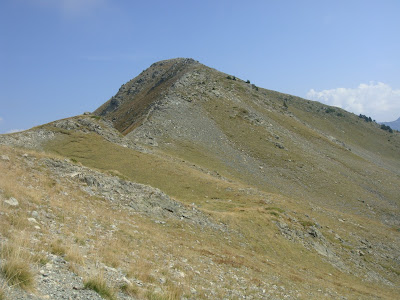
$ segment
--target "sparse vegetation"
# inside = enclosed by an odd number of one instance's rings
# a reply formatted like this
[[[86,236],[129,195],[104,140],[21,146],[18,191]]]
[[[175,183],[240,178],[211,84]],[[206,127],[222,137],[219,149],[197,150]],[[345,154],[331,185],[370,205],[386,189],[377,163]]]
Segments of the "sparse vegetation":
[[[132,284],[124,283],[126,284],[121,285],[120,290],[126,294],[132,297],[134,297],[138,296],[139,292],[139,288],[136,286]]]
[[[14,237],[5,244],[1,245],[0,252],[0,256],[2,260],[0,272],[10,286],[18,286],[24,289],[29,290],[33,288],[35,282],[34,279],[34,274],[32,270],[30,265],[33,261],[30,253],[23,248],[26,244],[26,239],[24,235],[20,233],[20,234]]]
[[[116,297],[116,287],[126,294],[139,299],[222,298],[231,296],[261,298],[269,293],[271,297],[323,298],[326,290],[335,297],[395,299],[398,294],[398,267],[393,259],[397,245],[398,228],[390,228],[379,220],[397,214],[397,208],[385,205],[385,199],[397,199],[399,180],[393,173],[398,171],[398,135],[386,135],[376,124],[366,125],[351,114],[339,119],[340,109],[325,115],[325,105],[266,90],[256,93],[241,81],[227,81],[226,75],[200,72],[197,80],[208,85],[196,85],[206,101],[189,104],[190,121],[173,128],[156,122],[165,110],[154,110],[158,117],[152,119],[151,128],[160,129],[161,135],[154,134],[158,147],[145,144],[139,135],[133,149],[105,139],[102,135],[44,125],[41,129],[54,132],[56,136],[41,145],[43,152],[0,146],[0,153],[8,155],[12,161],[0,161],[0,242],[10,240],[17,232],[26,231],[29,241],[22,246],[26,253],[42,253],[31,258],[31,266],[40,265],[40,270],[57,267],[60,272],[72,272],[84,278],[94,269],[99,273],[85,278],[85,287],[104,292],[105,297]],[[157,188],[185,207],[189,213],[178,214],[157,206],[158,201],[146,212],[135,208],[136,201],[149,201],[150,194],[128,193],[117,185],[122,180],[145,184]],[[349,275],[313,248],[317,244],[334,254],[355,272]],[[102,185],[112,184],[111,192],[100,192],[100,187],[85,179],[95,173],[116,177]],[[362,238],[372,245],[367,262],[357,252]],[[394,285],[364,283],[366,273],[391,281]],[[192,213],[202,212],[216,227],[196,223]],[[180,89],[175,85],[180,95],[194,97],[190,85]],[[5,196],[18,198],[19,205],[14,207],[4,204]],[[134,129],[126,130],[130,120],[119,123],[121,131],[135,133]],[[282,111],[282,105],[290,101],[290,113]],[[209,91],[213,84],[221,95],[217,97]],[[144,108],[157,97],[141,101]],[[347,143],[359,151],[350,152],[345,149]],[[87,116],[89,122],[103,121]],[[54,161],[52,167],[45,164],[48,159]],[[312,226],[318,227],[318,234],[310,235],[314,232]],[[393,265],[393,270],[378,266]],[[33,215],[37,222],[28,221]],[[58,271],[47,274],[50,278]],[[229,90],[225,95],[224,84]],[[147,97],[147,90],[140,95]],[[276,284],[277,290],[270,288]]]
[[[367,122],[372,122],[373,121],[371,117],[367,117],[366,115],[360,114],[359,117],[360,118]]]
[[[393,133],[393,131],[391,127],[384,124],[381,124],[380,128],[383,130],[390,132],[388,133]]]
[[[107,299],[112,300],[116,299],[115,292],[113,289],[108,286],[106,281],[101,273],[97,273],[99,274],[93,275],[85,280],[84,281],[84,288],[93,290],[99,294],[101,296]]]
[[[271,211],[275,211],[280,213],[284,213],[284,209],[277,207],[266,207],[265,210]]]
[[[299,222],[302,226],[306,228],[308,227],[315,226],[315,223],[311,221],[300,220]]]
[[[0,300],[6,300],[6,295],[5,288],[6,290],[5,286],[4,286],[0,284]]]
[[[22,260],[21,258],[15,257],[11,257],[1,265],[1,271],[4,277],[10,285],[15,286],[19,286],[25,289],[29,289],[33,287],[34,283],[34,275],[26,261]]]
[[[284,99],[283,106],[283,107],[287,109],[288,107],[287,103]]]
[[[51,253],[56,254],[54,255],[64,256],[66,253],[66,249],[64,245],[63,244],[62,240],[58,239],[58,240],[52,242],[51,245]]]
[[[0,300],[6,300],[8,299],[7,294],[6,292],[8,288],[7,285],[6,281],[1,282],[0,280]],[[1,277],[0,279],[1,281]]]
[[[333,113],[337,111],[336,110],[330,107],[326,109],[325,112],[329,114],[329,113]]]

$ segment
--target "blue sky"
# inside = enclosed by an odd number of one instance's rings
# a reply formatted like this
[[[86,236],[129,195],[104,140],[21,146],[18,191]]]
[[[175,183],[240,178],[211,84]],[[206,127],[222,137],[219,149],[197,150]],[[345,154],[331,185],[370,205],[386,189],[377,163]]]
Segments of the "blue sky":
[[[373,1],[268,0],[260,1],[189,1],[57,0],[0,0],[0,133],[23,129],[95,109],[115,94],[121,85],[137,75],[157,60],[179,57],[190,57],[219,70],[252,82],[259,86],[339,106],[356,113],[363,113],[379,121],[391,121],[400,117],[400,1],[379,0]]]

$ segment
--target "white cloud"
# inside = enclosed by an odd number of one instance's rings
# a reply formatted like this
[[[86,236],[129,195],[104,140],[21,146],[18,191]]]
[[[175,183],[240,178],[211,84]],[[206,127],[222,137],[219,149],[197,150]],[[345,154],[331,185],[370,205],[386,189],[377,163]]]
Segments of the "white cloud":
[[[7,131],[6,134],[14,133],[23,131],[26,129],[14,129]]]
[[[0,116],[0,122],[4,121],[3,120],[2,116],[1,118]]]
[[[400,117],[400,89],[395,90],[385,83],[379,82],[377,83],[371,82],[368,84],[361,84],[356,88],[339,88],[327,90],[317,91],[310,89],[306,96],[308,99],[319,101],[326,104],[339,107],[356,114],[362,114],[370,116],[380,122],[383,121],[393,121]]]

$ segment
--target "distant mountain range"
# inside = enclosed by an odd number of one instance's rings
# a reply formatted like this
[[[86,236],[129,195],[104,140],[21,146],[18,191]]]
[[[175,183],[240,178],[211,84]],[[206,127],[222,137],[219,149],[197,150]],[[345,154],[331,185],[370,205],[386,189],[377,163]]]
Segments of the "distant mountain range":
[[[389,126],[393,129],[398,130],[400,131],[400,116],[397,120],[390,122],[382,122],[380,123],[388,126]]]

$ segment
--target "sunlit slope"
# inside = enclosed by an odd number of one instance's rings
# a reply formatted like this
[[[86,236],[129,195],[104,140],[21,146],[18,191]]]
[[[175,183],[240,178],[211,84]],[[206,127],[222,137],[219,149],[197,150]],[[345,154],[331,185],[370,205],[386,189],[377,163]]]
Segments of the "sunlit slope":
[[[308,299],[337,298],[343,295],[351,299],[384,297],[391,300],[398,292],[400,281],[400,263],[398,258],[400,218],[400,140],[399,133],[381,130],[380,126],[340,109],[262,88],[207,67],[191,59],[175,59],[156,63],[123,86],[115,96],[95,111],[95,115],[79,116],[43,125],[26,132],[2,137],[6,144],[31,147],[43,151],[41,155],[50,155],[133,182],[144,184],[157,188],[190,209],[197,208],[226,231],[211,231],[177,222],[166,223],[161,232],[144,216],[147,232],[160,238],[140,242],[147,248],[163,255],[152,258],[160,265],[164,254],[172,252],[174,257],[186,257],[185,267],[205,270],[212,261],[212,270],[201,274],[189,272],[199,288],[208,289],[207,277],[210,273],[227,274],[223,281],[225,285],[214,298],[224,298],[224,292],[237,286],[236,276],[245,278],[241,285],[257,289],[240,293],[260,298],[265,284],[279,283],[294,297]],[[185,290],[192,284],[189,279],[179,279]],[[173,243],[179,243],[172,251]],[[124,248],[128,254],[130,245]]]
[[[363,275],[365,271],[353,260],[351,250],[356,249],[358,241],[354,233],[375,242],[377,237],[383,240],[395,239],[398,234],[392,227],[370,219],[373,215],[355,216],[350,210],[344,213],[317,206],[304,198],[288,197],[277,194],[264,192],[236,178],[235,172],[228,169],[224,171],[211,171],[193,162],[197,160],[206,165],[204,156],[196,155],[195,151],[187,151],[185,160],[179,159],[175,156],[158,151],[151,153],[143,153],[111,143],[94,134],[84,134],[77,131],[63,131],[57,138],[46,144],[46,150],[71,159],[90,167],[137,182],[147,184],[159,188],[177,200],[190,205],[195,205],[208,214],[218,223],[226,224],[232,232],[227,240],[222,233],[219,241],[225,241],[217,248],[215,243],[219,238],[219,233],[210,233],[202,238],[202,254],[216,259],[223,265],[236,270],[247,268],[253,278],[265,278],[275,274],[287,285],[300,290],[322,286],[342,294],[351,294],[356,297],[374,297],[381,288],[377,285],[364,285],[357,276],[351,276],[345,271],[340,271],[335,265],[343,265],[344,270]],[[335,253],[335,259],[319,255],[315,250],[305,248],[302,244],[290,242],[280,235],[276,222],[284,222],[300,231],[307,232],[316,222],[324,226],[320,230],[327,240],[329,249]],[[371,261],[365,261],[369,268],[379,272],[382,268],[391,264],[387,259],[371,257]],[[346,249],[339,243],[331,229],[347,241]],[[385,297],[390,298],[392,290],[384,290]],[[221,255],[232,255],[236,258],[220,259]],[[344,223],[337,222],[339,218],[353,221]],[[212,167],[216,167],[220,164],[209,160]],[[320,280],[330,275],[329,280]],[[185,251],[186,255],[196,255]],[[223,172],[228,177],[221,177]]]
[[[263,89],[195,62],[182,59],[177,59],[154,64],[146,72],[146,77],[140,75],[121,89],[127,91],[133,82],[145,82],[151,72],[164,79],[165,83],[158,81],[157,89],[165,86],[157,101],[147,102],[146,114],[127,136],[137,142],[176,157],[184,159],[227,177],[236,179],[266,191],[278,193],[304,201],[312,201],[345,211],[369,215],[370,211],[365,204],[373,205],[391,222],[399,222],[390,217],[397,208],[400,195],[395,187],[399,186],[400,162],[400,138],[397,132],[391,134],[380,129],[377,123],[369,123],[346,111],[296,97]],[[132,105],[143,99],[129,98],[118,92],[119,96]],[[118,111],[125,111],[122,106],[110,114],[102,113],[103,117],[113,119]],[[179,73],[170,71],[176,69],[185,70]],[[166,64],[172,69],[166,71]],[[119,122],[117,117],[114,122]]]

